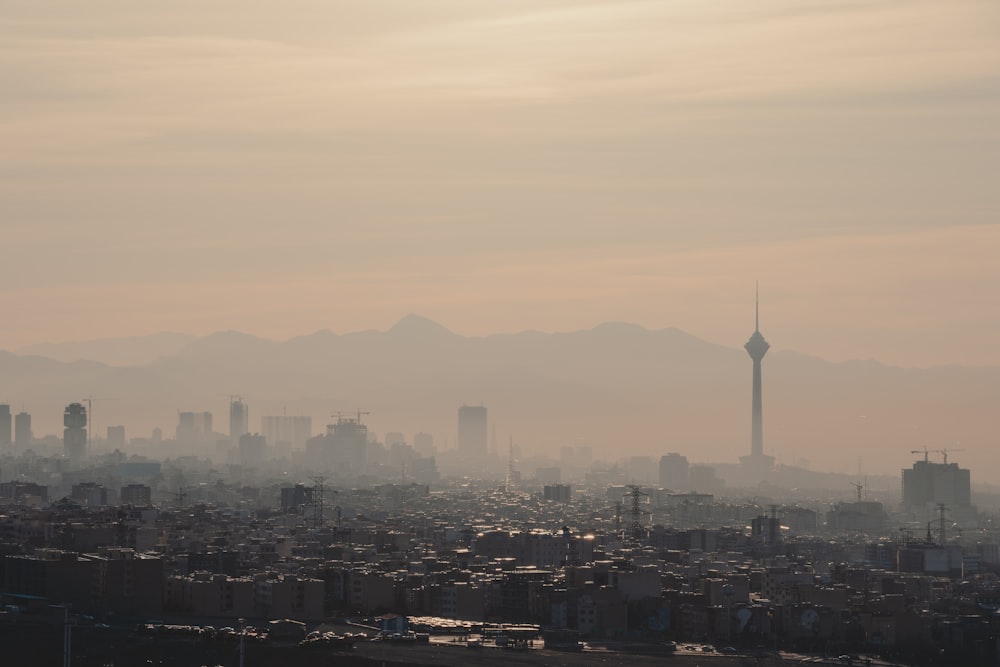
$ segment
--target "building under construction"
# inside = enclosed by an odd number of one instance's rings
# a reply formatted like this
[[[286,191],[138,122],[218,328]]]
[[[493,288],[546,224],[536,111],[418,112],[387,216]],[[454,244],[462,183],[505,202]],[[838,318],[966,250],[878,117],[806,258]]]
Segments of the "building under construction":
[[[902,470],[902,500],[904,508],[908,511],[916,512],[925,510],[928,506],[935,507],[941,503],[955,509],[968,508],[971,504],[971,481],[969,469],[960,468],[957,463],[937,463],[929,460],[925,459],[916,461],[911,468]]]

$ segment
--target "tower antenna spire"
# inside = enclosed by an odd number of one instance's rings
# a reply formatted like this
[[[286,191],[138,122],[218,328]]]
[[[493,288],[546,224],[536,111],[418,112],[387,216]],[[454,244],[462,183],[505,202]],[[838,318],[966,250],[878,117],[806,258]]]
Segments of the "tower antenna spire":
[[[755,281],[755,331],[759,331],[759,281]]]

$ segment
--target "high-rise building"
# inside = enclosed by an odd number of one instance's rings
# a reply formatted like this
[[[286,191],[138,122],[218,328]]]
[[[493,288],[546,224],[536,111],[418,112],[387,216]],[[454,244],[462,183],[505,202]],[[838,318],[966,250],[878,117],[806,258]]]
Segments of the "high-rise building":
[[[110,449],[115,449],[122,450],[125,446],[125,427],[121,425],[116,426],[107,426],[107,447]]]
[[[192,443],[203,443],[210,440],[213,432],[212,425],[213,418],[211,412],[180,412],[178,416],[178,425],[176,431],[176,439],[179,442]]]
[[[31,446],[33,438],[31,427],[31,416],[29,413],[22,411],[15,416],[14,423],[14,439],[16,447],[22,451],[26,448]]]
[[[762,406],[762,388],[761,363],[770,346],[759,331],[759,292],[755,302],[755,330],[748,341],[744,346],[753,362],[752,405],[752,421],[751,452],[749,456],[741,457],[741,462],[746,469],[753,474],[764,474],[773,467],[773,457],[765,455],[763,451]]]
[[[309,439],[306,444],[306,453],[309,464],[319,471],[334,470],[340,475],[352,477],[366,473],[367,463],[368,433],[367,428],[359,419],[339,417],[337,423],[328,425],[326,434]]]
[[[72,403],[65,408],[64,415],[64,447],[66,456],[76,462],[82,461],[86,456],[87,438],[87,410],[81,403]]]
[[[689,463],[686,457],[678,453],[670,453],[661,457],[659,464],[659,484],[673,491],[684,491],[689,490],[690,485],[689,472]]]
[[[137,507],[147,507],[151,505],[151,487],[145,484],[133,483],[121,487],[120,496],[120,501],[122,505],[129,505]]]
[[[247,404],[243,401],[241,397],[235,397],[231,400],[230,407],[229,435],[232,443],[239,443],[240,437],[248,433],[249,416]]]
[[[971,481],[970,470],[960,468],[957,463],[936,463],[925,459],[914,462],[911,469],[902,470],[903,504],[908,511],[920,512],[937,505],[944,504],[950,509],[961,509],[969,507],[971,503]]]
[[[305,444],[312,435],[312,418],[308,416],[291,416],[281,415],[279,416],[265,416],[261,418],[261,430],[267,445],[281,449],[301,450],[305,448]]]
[[[305,505],[313,504],[313,488],[300,483],[292,487],[285,487],[281,488],[281,506],[282,512],[290,512],[301,511]]]
[[[239,438],[238,449],[238,457],[240,465],[249,466],[256,466],[261,464],[265,459],[267,453],[267,449],[265,437],[261,435],[244,434]]]
[[[387,432],[384,438],[384,444],[387,448],[391,448],[395,445],[406,445],[405,435],[400,432]]]
[[[94,482],[83,482],[72,485],[70,497],[84,505],[94,507],[99,507],[107,505],[107,490],[104,486]]]
[[[12,442],[12,418],[10,406],[6,404],[0,404],[0,452],[6,452],[10,449]]]
[[[481,459],[487,456],[488,452],[487,408],[483,406],[474,406],[462,405],[458,411],[458,452],[461,456],[471,459]]]
[[[435,450],[433,437],[431,434],[423,432],[418,432],[413,437],[413,450],[422,456],[432,456],[436,453]]]

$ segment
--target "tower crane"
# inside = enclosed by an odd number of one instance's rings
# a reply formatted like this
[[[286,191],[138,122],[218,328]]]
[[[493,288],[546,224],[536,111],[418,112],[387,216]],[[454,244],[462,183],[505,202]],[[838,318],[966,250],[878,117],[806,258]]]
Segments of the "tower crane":
[[[852,482],[850,484],[856,488],[857,498],[857,502],[861,503],[862,499],[862,489],[864,488],[864,484]]]
[[[331,413],[331,417],[336,418],[339,422],[346,418],[350,419],[349,415],[355,414],[354,412],[336,411]],[[356,412],[356,419],[358,424],[360,425],[362,416],[369,415],[372,413],[369,411],[363,411],[359,409]]]
[[[948,452],[956,452],[965,451],[964,449],[952,448],[953,449],[943,448],[935,451],[942,454],[944,464],[947,465],[948,463]]]
[[[944,464],[947,465],[949,452],[954,452],[965,451],[964,449],[954,448],[944,448],[932,450],[925,448],[917,450],[911,450],[912,454],[924,453],[924,463],[928,462],[929,458],[929,453],[938,453],[942,454]]]

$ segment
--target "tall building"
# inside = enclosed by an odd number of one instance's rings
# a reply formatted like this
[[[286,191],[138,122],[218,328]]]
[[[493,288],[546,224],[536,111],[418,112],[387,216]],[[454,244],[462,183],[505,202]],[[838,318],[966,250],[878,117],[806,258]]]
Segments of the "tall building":
[[[86,456],[87,438],[87,410],[81,403],[72,403],[65,408],[64,415],[64,447],[66,456],[76,462],[82,461]]]
[[[334,470],[341,476],[354,477],[365,473],[367,466],[368,431],[366,426],[360,422],[360,414],[358,419],[339,417],[336,423],[328,425],[326,434],[309,439],[306,444],[306,456],[309,463],[316,471]]]
[[[748,341],[744,346],[753,362],[752,407],[752,421],[751,452],[749,456],[741,457],[741,464],[752,474],[764,474],[773,467],[773,457],[765,455],[763,451],[762,406],[762,388],[761,363],[770,346],[759,331],[759,291],[755,303],[755,330]]]
[[[433,435],[423,432],[418,432],[413,437],[413,448],[420,456],[432,456],[436,453],[434,445]]]
[[[125,446],[125,427],[121,425],[116,426],[107,426],[107,447],[110,449],[115,449],[122,450]]]
[[[925,459],[914,462],[911,469],[902,470],[903,504],[908,511],[920,512],[943,503],[950,509],[960,510],[969,507],[971,503],[971,478],[969,469],[961,469],[957,463],[937,463]]]
[[[690,485],[689,474],[689,463],[686,457],[678,453],[670,453],[661,457],[659,464],[659,483],[660,485],[673,491],[681,491],[688,490]]]
[[[232,443],[238,443],[241,437],[249,432],[248,426],[249,422],[248,406],[243,401],[241,397],[235,397],[231,400],[230,407],[229,435]]]
[[[190,443],[203,443],[210,440],[213,432],[212,424],[213,418],[211,412],[180,412],[178,416],[178,425],[176,429],[176,439],[179,442]]]
[[[10,448],[12,443],[12,419],[10,406],[6,404],[0,404],[0,452],[6,453]]]
[[[22,451],[31,445],[33,438],[31,427],[31,416],[29,413],[22,411],[15,416],[14,423],[14,441],[18,449]]]
[[[267,445],[281,449],[303,450],[306,443],[312,435],[312,418],[308,416],[291,416],[281,415],[279,416],[265,416],[261,418],[261,430]]]
[[[121,487],[120,496],[120,501],[122,505],[131,505],[137,507],[147,507],[151,505],[151,487],[145,484],[133,483]]]
[[[458,411],[458,452],[461,456],[471,459],[483,459],[488,453],[487,407],[481,406],[474,406],[462,405]]]
[[[384,444],[387,448],[391,448],[395,445],[406,445],[405,435],[400,432],[386,432],[384,439]]]
[[[248,466],[258,466],[265,460],[267,453],[267,449],[265,437],[261,435],[245,434],[239,437],[238,450],[238,460],[241,465]]]

